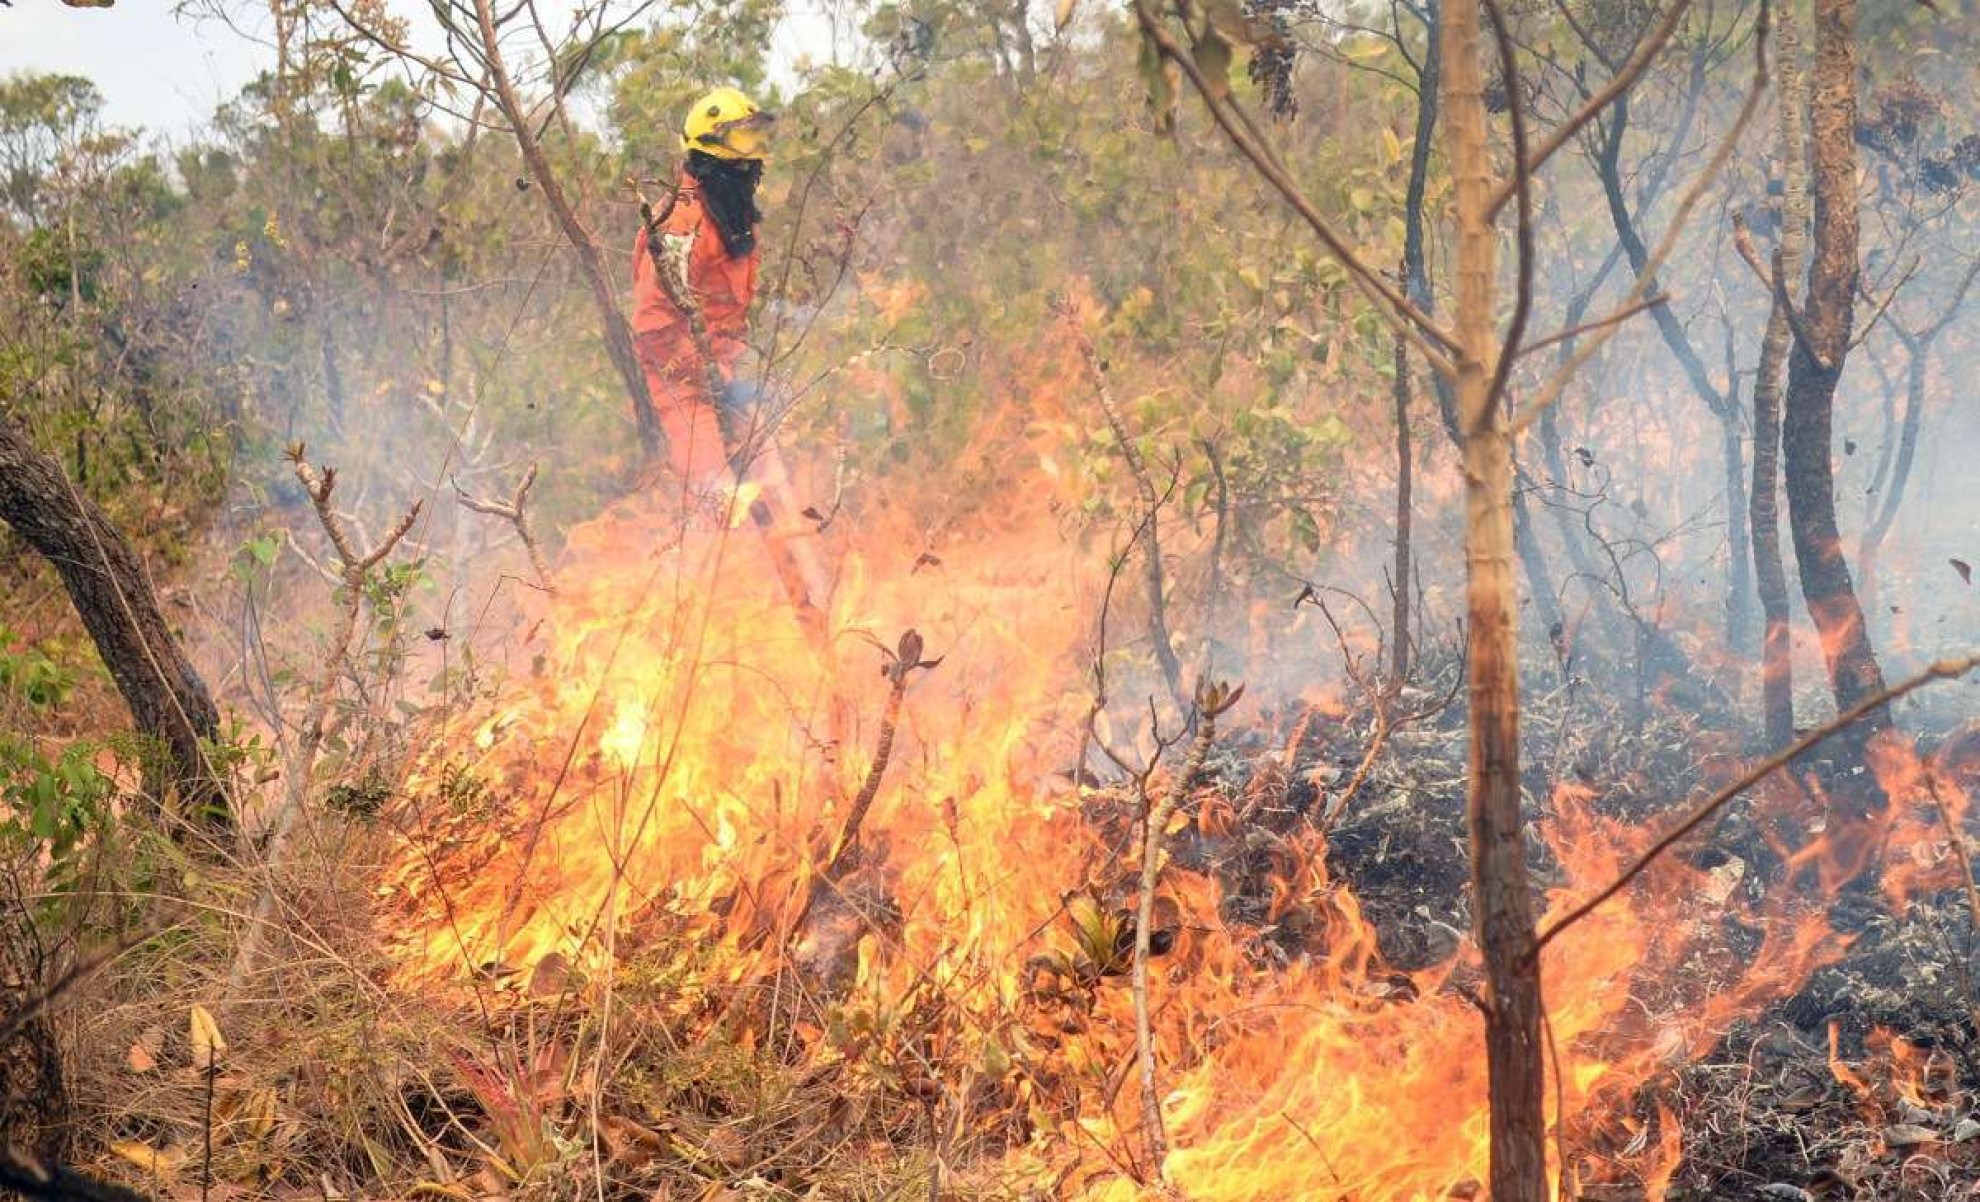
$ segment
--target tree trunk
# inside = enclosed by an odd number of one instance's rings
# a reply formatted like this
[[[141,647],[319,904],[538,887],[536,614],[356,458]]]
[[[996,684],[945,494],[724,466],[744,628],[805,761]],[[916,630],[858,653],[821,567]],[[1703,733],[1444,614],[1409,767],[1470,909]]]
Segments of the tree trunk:
[[[1832,451],[1833,402],[1852,336],[1854,295],[1857,287],[1859,222],[1856,183],[1855,0],[1818,0],[1816,7],[1816,54],[1811,89],[1811,174],[1814,191],[1813,259],[1803,311],[1803,332],[1790,351],[1783,441],[1790,520],[1804,597],[1821,637],[1838,707],[1847,708],[1885,687],[1882,674],[1871,648],[1843,549],[1835,509]],[[1888,714],[1879,713],[1868,720],[1873,727],[1888,725]]]
[[[1813,256],[1801,321],[1789,355],[1783,438],[1789,520],[1804,598],[1820,637],[1837,708],[1851,707],[1885,688],[1844,554],[1836,515],[1832,461],[1833,401],[1852,338],[1854,296],[1857,288],[1859,223],[1856,171],[1855,0],[1815,0],[1815,61],[1810,84],[1810,173],[1814,195]],[[1845,787],[1845,777],[1831,793],[1827,828],[1859,856],[1870,850],[1860,835],[1889,804],[1873,775],[1864,771]],[[1859,766],[1868,741],[1891,726],[1888,709],[1880,707],[1846,733],[1838,752]]]
[[[1455,190],[1457,229],[1455,392],[1462,432],[1466,503],[1467,604],[1471,625],[1468,690],[1470,735],[1468,801],[1474,906],[1487,983],[1484,1001],[1490,1108],[1490,1196],[1498,1202],[1542,1202],[1548,1195],[1545,1153],[1544,1072],[1540,1039],[1541,999],[1520,806],[1518,677],[1512,498],[1513,468],[1509,422],[1490,385],[1498,353],[1493,326],[1497,237],[1492,218],[1487,126],[1482,94],[1479,0],[1446,0],[1441,25],[1447,143]]]
[[[1411,656],[1410,615],[1413,460],[1409,412],[1411,390],[1406,339],[1398,332],[1393,344],[1394,370],[1393,393],[1396,439],[1397,480],[1395,503],[1394,563],[1391,584],[1392,594],[1390,688],[1399,689],[1408,676]]]
[[[1754,390],[1754,445],[1750,507],[1756,583],[1763,613],[1762,670],[1763,716],[1769,750],[1782,748],[1794,739],[1791,603],[1784,567],[1779,526],[1779,481],[1784,373],[1792,333],[1781,289],[1775,292],[1761,350]],[[1801,279],[1805,269],[1809,208],[1803,116],[1807,100],[1800,54],[1798,15],[1792,5],[1776,12],[1776,27],[1783,192],[1777,269],[1788,283]]]
[[[218,712],[203,683],[171,633],[143,563],[102,511],[74,488],[55,459],[35,448],[17,422],[0,414],[0,517],[33,549],[53,564],[141,731],[159,740],[167,751],[167,778],[213,827],[226,827],[230,817],[218,797],[201,742],[217,733]]]
[[[1736,649],[1748,646],[1748,510],[1744,493],[1744,463],[1733,382],[1729,377],[1723,392],[1712,380],[1706,364],[1670,304],[1653,305],[1650,313],[1663,342],[1679,364],[1694,393],[1721,424],[1725,468],[1728,546],[1727,642]],[[1606,136],[1595,158],[1609,216],[1632,270],[1641,276],[1650,257],[1624,191],[1620,154],[1629,117],[1630,99],[1626,93],[1613,106]],[[1694,92],[1703,88],[1702,63],[1693,76]],[[1661,289],[1653,282],[1645,290],[1653,295]]]
[[[1728,519],[1727,641],[1730,648],[1742,654],[1751,653],[1753,583],[1750,526],[1751,508],[1746,495],[1746,466],[1743,435],[1736,407],[1732,411],[1719,414]],[[1728,402],[1732,402],[1734,394],[1728,393]]]
[[[1436,0],[1426,0],[1424,10],[1427,38],[1418,78],[1416,114],[1404,209],[1405,232],[1401,269],[1406,295],[1425,313],[1433,312],[1434,302],[1429,280],[1425,236],[1425,202],[1433,138],[1437,122],[1441,72]],[[1394,385],[1398,473],[1391,665],[1392,687],[1398,688],[1407,677],[1411,655],[1411,637],[1409,633],[1413,472],[1413,452],[1409,422],[1411,384],[1408,372],[1407,340],[1398,331],[1393,349],[1396,374]],[[1451,389],[1439,375],[1432,382],[1440,401],[1440,412],[1450,409],[1440,399]]]

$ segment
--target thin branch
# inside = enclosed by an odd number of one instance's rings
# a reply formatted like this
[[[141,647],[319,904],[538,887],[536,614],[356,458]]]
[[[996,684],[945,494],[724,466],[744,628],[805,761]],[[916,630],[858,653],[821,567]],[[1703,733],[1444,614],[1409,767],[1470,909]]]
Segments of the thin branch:
[[[1636,50],[1608,82],[1585,102],[1582,107],[1556,127],[1522,159],[1510,179],[1495,192],[1488,207],[1488,214],[1495,217],[1507,201],[1513,198],[1519,180],[1535,173],[1581,129],[1632,87],[1672,37],[1690,6],[1691,0],[1675,0],[1662,22],[1638,46]]]
[[[539,544],[526,508],[527,497],[538,477],[538,465],[532,464],[508,501],[488,501],[473,496],[454,484],[458,502],[470,511],[503,519],[514,528],[523,544],[540,586],[547,592],[555,593],[557,588]]]
[[[1488,413],[1503,401],[1512,369],[1531,314],[1533,300],[1534,242],[1530,169],[1515,170],[1512,181],[1516,198],[1516,287],[1513,312],[1496,359],[1485,402]],[[1521,97],[1514,51],[1504,16],[1496,0],[1483,0],[1483,7],[1489,17],[1506,87],[1513,154],[1516,164],[1526,162],[1527,131],[1524,101]]]
[[[1640,302],[1678,242],[1693,210],[1727,163],[1760,106],[1767,84],[1767,67],[1764,49],[1767,10],[1763,0],[1755,59],[1754,77],[1733,125],[1677,207],[1664,236],[1640,272],[1620,308],[1625,309]],[[1619,326],[1615,320],[1606,319],[1595,324],[1593,336],[1581,343],[1514,418],[1511,432],[1516,436],[1525,430],[1539,414],[1556,401],[1590,358],[1603,347]]]
[[[1755,764],[1733,782],[1694,807],[1687,816],[1630,864],[1614,881],[1551,925],[1537,940],[1532,953],[1537,955],[1550,941],[1618,894],[1665,852],[1762,779],[1793,762],[1808,751],[1851,726],[1864,717],[1935,681],[1957,679],[1980,667],[1980,654],[1961,659],[1936,661],[1919,674],[1863,700],[1824,725],[1809,732],[1783,750]]]
[[[1869,317],[1859,328],[1854,338],[1849,344],[1849,349],[1853,350],[1865,341],[1878,323],[1885,315],[1901,290],[1915,275],[1921,262],[1915,256],[1899,277],[1884,293],[1880,300],[1866,287],[1859,287],[1864,299],[1871,301],[1874,307]]]
[[[1136,1050],[1141,1086],[1144,1127],[1155,1178],[1161,1180],[1167,1152],[1166,1132],[1161,1114],[1154,1053],[1149,987],[1148,963],[1151,956],[1156,892],[1160,874],[1164,828],[1182,803],[1208,755],[1215,736],[1217,718],[1234,705],[1244,692],[1241,685],[1234,689],[1220,684],[1201,684],[1198,688],[1194,706],[1199,720],[1197,734],[1184,761],[1162,802],[1148,808],[1143,824],[1142,857],[1132,968],[1132,986],[1136,1028]]]
[[[1525,345],[1518,352],[1521,356],[1543,350],[1555,345],[1572,340],[1586,333],[1621,323],[1654,307],[1668,303],[1669,294],[1659,293],[1625,305],[1604,317],[1579,324]]]

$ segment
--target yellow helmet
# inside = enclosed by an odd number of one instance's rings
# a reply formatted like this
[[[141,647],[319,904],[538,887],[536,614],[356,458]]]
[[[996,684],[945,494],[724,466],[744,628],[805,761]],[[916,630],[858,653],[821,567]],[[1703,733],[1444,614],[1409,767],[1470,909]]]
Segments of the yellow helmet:
[[[718,158],[730,160],[762,160],[767,152],[768,140],[767,127],[775,119],[773,114],[762,110],[738,89],[721,86],[697,100],[689,110],[683,126],[683,145],[685,149],[698,150]]]

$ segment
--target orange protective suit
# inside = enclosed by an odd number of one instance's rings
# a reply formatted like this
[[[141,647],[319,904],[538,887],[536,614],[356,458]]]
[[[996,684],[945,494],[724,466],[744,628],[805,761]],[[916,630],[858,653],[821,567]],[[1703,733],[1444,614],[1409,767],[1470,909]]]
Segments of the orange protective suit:
[[[692,486],[704,486],[726,468],[727,456],[718,417],[709,400],[705,374],[686,317],[662,289],[648,245],[647,231],[642,227],[634,247],[634,338],[658,420],[668,440],[670,462],[678,475]],[[732,258],[702,201],[696,180],[683,174],[674,206],[660,224],[661,236],[673,262],[684,248],[688,286],[703,315],[716,364],[725,381],[731,381],[745,346],[748,313],[757,285],[760,249]]]

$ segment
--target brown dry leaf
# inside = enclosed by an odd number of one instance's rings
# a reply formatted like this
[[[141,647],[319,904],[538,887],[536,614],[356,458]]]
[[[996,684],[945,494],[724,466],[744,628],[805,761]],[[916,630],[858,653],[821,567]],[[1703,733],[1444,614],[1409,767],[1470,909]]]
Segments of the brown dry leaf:
[[[559,952],[551,952],[536,964],[531,974],[528,987],[529,996],[539,999],[552,999],[560,997],[564,992],[570,977],[570,964],[568,958]]]
[[[277,1096],[272,1088],[261,1087],[239,1090],[219,1099],[215,1106],[216,1143],[242,1144],[263,1142],[273,1130],[277,1115]]]
[[[665,1154],[668,1145],[661,1133],[623,1116],[607,1114],[601,1116],[600,1130],[611,1164],[623,1168],[637,1168],[653,1162]]]
[[[143,1141],[124,1141],[111,1144],[109,1151],[133,1164],[155,1179],[171,1178],[187,1160],[187,1151],[176,1147],[157,1148]]]
[[[730,1127],[715,1127],[709,1131],[700,1144],[701,1152],[726,1167],[733,1169],[745,1162],[747,1152],[745,1139],[739,1131]]]
[[[192,1005],[189,1015],[189,1030],[193,1062],[196,1068],[209,1071],[215,1067],[227,1050],[227,1044],[210,1012],[200,1005]]]
[[[143,1031],[128,1049],[127,1064],[131,1071],[137,1073],[151,1073],[158,1069],[158,1056],[162,1048],[165,1037],[165,1030],[159,1026],[154,1026]]]

